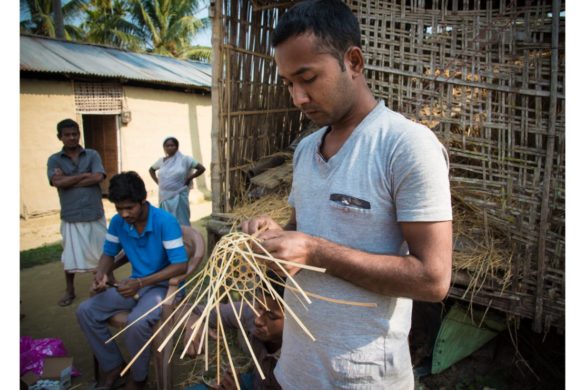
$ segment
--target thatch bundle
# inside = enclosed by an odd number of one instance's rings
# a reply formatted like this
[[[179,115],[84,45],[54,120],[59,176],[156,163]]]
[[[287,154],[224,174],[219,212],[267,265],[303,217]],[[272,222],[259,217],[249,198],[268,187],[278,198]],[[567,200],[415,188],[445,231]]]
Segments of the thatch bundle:
[[[288,203],[288,194],[281,192],[267,195],[257,200],[250,202],[243,202],[232,210],[231,217],[231,222],[233,226],[239,226],[242,221],[263,215],[269,216],[283,227],[287,223],[290,217],[292,209]]]

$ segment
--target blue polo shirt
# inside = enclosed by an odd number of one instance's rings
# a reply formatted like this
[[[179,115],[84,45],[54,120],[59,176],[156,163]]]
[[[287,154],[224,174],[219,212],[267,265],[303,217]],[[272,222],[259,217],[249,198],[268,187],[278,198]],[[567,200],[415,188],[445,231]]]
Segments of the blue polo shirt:
[[[142,234],[138,234],[134,226],[128,224],[118,213],[113,217],[109,226],[104,245],[104,254],[111,256],[117,255],[123,248],[132,266],[132,273],[131,278],[140,278],[148,276],[161,270],[171,264],[187,262],[187,254],[183,244],[182,233],[179,223],[174,216],[164,210],[155,207],[148,203],[148,214],[146,226]]]

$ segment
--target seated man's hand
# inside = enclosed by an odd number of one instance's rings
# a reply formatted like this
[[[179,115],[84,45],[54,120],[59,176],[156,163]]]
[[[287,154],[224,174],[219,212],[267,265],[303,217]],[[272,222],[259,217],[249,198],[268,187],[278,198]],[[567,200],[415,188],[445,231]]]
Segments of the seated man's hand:
[[[136,295],[140,289],[140,282],[136,279],[126,279],[118,282],[117,287],[118,292],[124,297],[127,298],[136,297]]]
[[[108,278],[107,274],[101,271],[102,270],[97,270],[94,276],[94,278],[91,287],[90,292],[97,293],[99,293],[103,291],[107,288],[107,284]]]

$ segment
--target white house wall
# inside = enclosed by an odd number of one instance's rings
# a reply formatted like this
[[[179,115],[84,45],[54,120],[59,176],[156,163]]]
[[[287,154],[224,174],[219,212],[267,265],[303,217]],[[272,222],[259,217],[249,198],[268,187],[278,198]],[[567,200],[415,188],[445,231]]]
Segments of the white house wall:
[[[131,113],[131,122],[126,126],[122,126],[120,131],[122,170],[133,170],[137,172],[144,178],[150,199],[154,202],[158,199],[158,188],[148,174],[149,167],[159,158],[163,156],[163,140],[168,136],[175,136],[179,141],[180,145],[179,150],[183,153],[192,156],[203,164],[207,169],[203,177],[196,182],[198,190],[191,192],[191,202],[210,190],[211,137],[211,96],[142,88],[138,87],[125,87],[125,94],[127,101],[127,108]]]
[[[196,202],[208,194],[210,186],[211,140],[211,95],[204,95],[139,87],[124,86],[126,109],[131,112],[131,122],[120,127],[120,140],[119,151],[122,170],[135,170],[145,181],[149,199],[156,205],[158,189],[148,174],[148,169],[155,160],[163,155],[162,142],[165,137],[171,135],[176,137],[180,143],[180,150],[185,154],[191,155],[207,167],[206,173],[197,180],[197,189],[191,192],[191,202]],[[56,124],[61,120],[67,118],[75,119],[82,127],[82,116],[75,113],[75,108],[72,82],[21,79],[20,94],[20,212],[22,216],[29,217],[59,211],[59,203],[56,189],[50,186],[46,177],[46,163],[49,156],[60,149],[62,145],[56,136]]]
[[[49,185],[46,172],[47,162],[48,157],[60,149],[63,144],[57,139],[56,124],[63,119],[68,118],[76,119],[72,82],[59,82],[21,79],[20,90],[20,214],[27,216],[59,210],[59,201],[56,189]]]

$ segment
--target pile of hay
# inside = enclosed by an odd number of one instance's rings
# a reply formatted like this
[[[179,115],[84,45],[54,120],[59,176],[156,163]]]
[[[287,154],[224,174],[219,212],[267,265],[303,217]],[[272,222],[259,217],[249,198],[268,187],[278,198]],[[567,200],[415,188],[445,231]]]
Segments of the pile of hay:
[[[287,198],[287,194],[280,192],[266,195],[259,199],[252,202],[244,202],[232,210],[231,215],[231,222],[233,227],[239,226],[242,221],[263,215],[267,215],[283,226],[289,221],[292,209],[288,203]]]
[[[510,285],[513,273],[512,264],[513,252],[509,240],[501,233],[491,226],[480,210],[472,208],[454,194],[452,199],[453,203],[453,263],[452,267],[454,276],[453,283],[466,285],[466,291],[463,297],[473,302],[473,295],[489,284],[491,289],[506,290]]]

